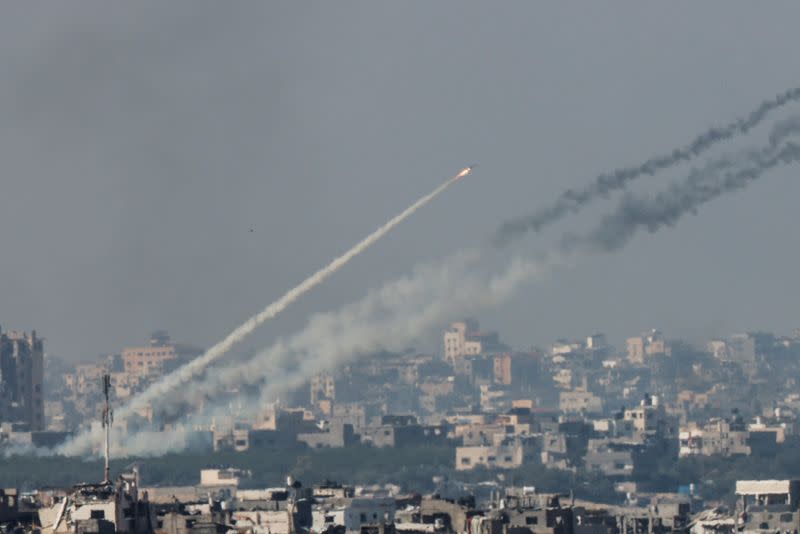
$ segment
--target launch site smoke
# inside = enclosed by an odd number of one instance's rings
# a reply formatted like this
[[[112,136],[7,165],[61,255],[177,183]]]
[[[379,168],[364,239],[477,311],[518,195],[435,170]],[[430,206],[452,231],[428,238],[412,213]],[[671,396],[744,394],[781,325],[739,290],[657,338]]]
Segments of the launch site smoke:
[[[494,241],[497,246],[502,246],[532,231],[537,232],[558,221],[570,213],[576,212],[596,199],[604,197],[615,191],[621,190],[640,177],[649,176],[696,157],[719,143],[747,133],[762,122],[770,112],[792,102],[800,100],[800,88],[792,88],[769,100],[764,101],[746,117],[739,118],[724,126],[712,128],[701,134],[685,146],[677,148],[668,153],[651,157],[642,163],[599,175],[594,181],[579,189],[569,189],[562,193],[555,202],[527,216],[518,217],[503,223],[497,232]]]
[[[472,172],[474,165],[466,167],[387,222],[343,254],[290,290],[278,299],[240,325],[221,341],[213,346],[201,356],[159,380],[120,409],[116,417],[120,420],[124,420],[157,399],[161,399],[183,385],[195,379],[206,369],[229,352],[233,347],[265,322],[276,316],[303,295],[318,285],[372,245],[405,220],[431,201],[454,183]],[[60,452],[69,455],[84,452],[97,436],[96,432],[89,431],[79,435],[61,447]]]

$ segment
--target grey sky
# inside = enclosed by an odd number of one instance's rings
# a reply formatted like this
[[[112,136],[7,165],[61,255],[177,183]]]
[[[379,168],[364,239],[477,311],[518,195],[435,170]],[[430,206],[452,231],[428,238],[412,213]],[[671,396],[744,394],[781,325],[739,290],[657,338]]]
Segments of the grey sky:
[[[489,238],[502,221],[548,202],[563,189],[684,142],[714,123],[724,123],[749,111],[763,99],[800,83],[791,60],[800,45],[798,4],[732,2],[649,4],[625,3],[442,2],[128,3],[16,4],[0,17],[0,130],[2,255],[0,261],[0,326],[42,332],[49,352],[76,360],[143,341],[152,329],[164,327],[178,339],[206,346],[468,163],[479,162],[479,172],[450,190],[244,345],[258,347],[302,324],[309,313],[335,308],[422,262]],[[744,192],[719,200],[671,230],[640,236],[618,255],[594,257],[525,289],[513,302],[479,317],[518,347],[601,330],[617,339],[653,326],[696,339],[743,329],[770,328],[783,331],[800,325],[796,286],[796,168],[778,169]],[[514,245],[518,250],[545,247],[567,229],[585,229],[614,204],[602,203],[576,218]],[[766,127],[752,133],[753,142],[762,143]],[[688,172],[658,177],[665,183]]]

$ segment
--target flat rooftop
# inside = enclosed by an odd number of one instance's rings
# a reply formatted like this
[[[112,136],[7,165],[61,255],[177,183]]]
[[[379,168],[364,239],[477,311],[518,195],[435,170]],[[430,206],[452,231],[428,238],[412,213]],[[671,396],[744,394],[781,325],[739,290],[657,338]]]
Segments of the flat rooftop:
[[[800,485],[800,481],[796,480],[742,480],[736,482],[736,495],[758,495],[781,494],[787,494],[792,493],[792,489],[796,490]]]

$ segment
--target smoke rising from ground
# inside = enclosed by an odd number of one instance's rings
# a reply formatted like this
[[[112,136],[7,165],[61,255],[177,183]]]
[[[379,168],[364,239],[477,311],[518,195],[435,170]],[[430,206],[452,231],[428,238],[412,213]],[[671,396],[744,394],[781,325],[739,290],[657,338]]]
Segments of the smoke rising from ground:
[[[746,117],[739,118],[725,126],[712,128],[699,135],[688,144],[665,154],[654,156],[640,164],[600,175],[592,182],[580,189],[568,189],[553,203],[529,215],[511,219],[500,226],[495,237],[495,245],[503,245],[532,231],[537,232],[597,199],[627,187],[631,182],[646,175],[651,175],[696,157],[720,142],[728,140],[735,136],[745,134],[761,123],[770,112],[792,102],[800,99],[800,88],[794,88],[763,102]]]
[[[178,388],[194,379],[207,368],[226,354],[238,343],[265,322],[273,318],[303,295],[321,283],[384,236],[395,227],[431,201],[466,174],[462,171],[441,184],[430,193],[422,197],[343,254],[290,290],[280,298],[233,330],[230,334],[203,354],[152,385],[120,409],[117,415],[117,420],[125,420],[149,404],[168,396]],[[98,437],[98,431],[83,433],[64,445],[59,452],[69,455],[81,452]]]

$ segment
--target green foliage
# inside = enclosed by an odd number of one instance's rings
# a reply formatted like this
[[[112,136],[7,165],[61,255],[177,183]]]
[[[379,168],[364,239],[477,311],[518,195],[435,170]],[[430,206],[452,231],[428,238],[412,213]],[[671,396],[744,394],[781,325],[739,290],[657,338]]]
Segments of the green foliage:
[[[613,490],[614,481],[594,473],[580,471],[576,473],[551,470],[535,463],[512,471],[493,471],[482,469],[458,473],[453,469],[454,451],[451,447],[417,447],[386,449],[360,446],[343,449],[309,449],[305,448],[252,450],[241,453],[229,451],[210,454],[192,453],[173,454],[158,458],[120,459],[112,462],[112,475],[128,469],[134,463],[139,465],[144,485],[194,485],[199,483],[199,470],[211,467],[234,467],[251,471],[253,477],[243,482],[246,487],[281,486],[288,474],[308,484],[334,480],[350,484],[375,484],[396,483],[417,491],[431,491],[433,477],[439,475],[469,483],[496,481],[511,485],[531,485],[544,492],[574,492],[576,497],[611,503],[620,498]],[[703,497],[710,499],[731,498],[737,479],[800,478],[800,458],[789,445],[780,448],[775,457],[697,457],[676,460],[665,454],[650,469],[636,474],[636,480],[644,489],[654,491],[674,491],[681,485],[698,484]],[[25,490],[48,487],[67,487],[80,482],[99,481],[102,477],[102,461],[64,457],[0,456],[0,487],[15,487]]]

